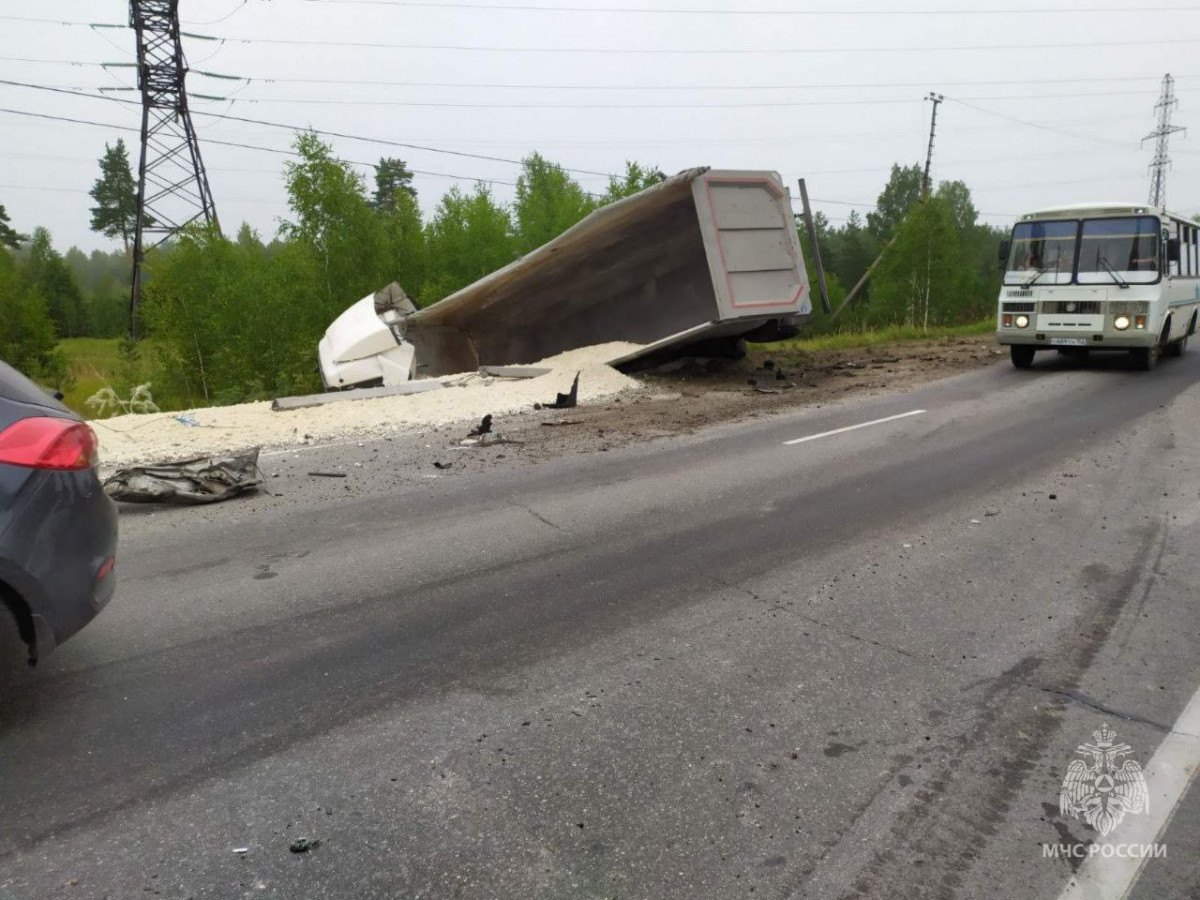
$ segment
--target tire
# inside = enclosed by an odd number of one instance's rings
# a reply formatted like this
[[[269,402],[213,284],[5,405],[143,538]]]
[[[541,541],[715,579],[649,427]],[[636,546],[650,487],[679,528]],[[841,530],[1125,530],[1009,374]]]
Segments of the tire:
[[[29,647],[21,637],[18,622],[6,603],[0,600],[0,697],[21,677],[29,672]]]
[[[1187,347],[1188,337],[1184,336],[1168,345],[1167,354],[1172,357],[1181,357],[1184,353]]]
[[[1137,369],[1144,371],[1149,371],[1154,369],[1158,360],[1159,347],[1150,347],[1136,348],[1130,351],[1131,356]]]
[[[1029,345],[1024,345],[1012,344],[1010,347],[1010,353],[1012,364],[1019,369],[1027,369],[1031,367],[1036,353],[1036,348]]]

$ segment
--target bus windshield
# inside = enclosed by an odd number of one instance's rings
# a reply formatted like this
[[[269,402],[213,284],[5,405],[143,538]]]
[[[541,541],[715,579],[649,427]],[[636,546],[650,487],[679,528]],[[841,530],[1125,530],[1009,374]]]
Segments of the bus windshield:
[[[1017,224],[1014,229],[1010,253],[1004,279],[1004,284],[1068,284],[1072,280],[1079,223],[1073,220],[1067,221],[1028,222]]]
[[[1151,216],[1085,220],[1082,227],[1078,269],[1079,284],[1105,284],[1115,281],[1113,274],[1130,283],[1147,283],[1157,281],[1158,275],[1159,221]]]

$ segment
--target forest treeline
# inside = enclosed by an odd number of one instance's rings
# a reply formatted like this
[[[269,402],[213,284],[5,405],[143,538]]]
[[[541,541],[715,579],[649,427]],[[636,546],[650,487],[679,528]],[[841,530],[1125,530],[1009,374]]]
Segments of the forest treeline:
[[[371,183],[314,133],[299,133],[294,140],[295,159],[283,168],[290,213],[267,239],[244,224],[233,235],[195,226],[147,256],[137,346],[126,340],[122,353],[140,357],[139,372],[151,372],[155,396],[174,406],[228,403],[320,388],[314,348],[325,328],[347,305],[393,280],[399,282],[421,307],[430,304],[538,247],[604,204],[632,194],[665,178],[656,168],[632,162],[599,193],[589,193],[565,169],[534,152],[523,161],[512,203],[499,202],[487,184],[448,188],[429,215],[423,216],[408,168],[401,159],[381,158]],[[854,329],[900,324],[926,327],[978,320],[992,309],[997,282],[996,251],[1002,233],[981,223],[963,182],[943,182],[923,203],[921,167],[897,165],[865,220],[854,210],[837,226],[819,212],[815,222],[835,307],[886,246],[887,252],[863,293],[837,325]],[[44,227],[22,235],[0,207],[0,357],[48,384],[61,385],[69,376],[57,342],[65,337],[128,335],[129,253],[136,204],[126,148],[120,140],[106,150],[92,194],[92,229],[122,242],[119,250],[86,254],[73,247],[59,254]],[[825,316],[817,314],[813,326],[820,330]]]

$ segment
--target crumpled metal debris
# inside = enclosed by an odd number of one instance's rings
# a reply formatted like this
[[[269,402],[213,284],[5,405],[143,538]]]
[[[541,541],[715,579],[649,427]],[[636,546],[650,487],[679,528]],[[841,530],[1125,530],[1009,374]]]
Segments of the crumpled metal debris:
[[[197,458],[175,463],[166,463],[121,469],[103,483],[104,491],[113,499],[128,502],[192,505],[219,502],[258,488],[261,482],[258,460],[260,447],[240,454]]]
[[[535,409],[561,409],[576,408],[578,401],[578,393],[580,374],[582,373],[577,372],[572,384],[570,391],[566,394],[562,393],[557,393],[555,402],[544,404],[535,404]]]

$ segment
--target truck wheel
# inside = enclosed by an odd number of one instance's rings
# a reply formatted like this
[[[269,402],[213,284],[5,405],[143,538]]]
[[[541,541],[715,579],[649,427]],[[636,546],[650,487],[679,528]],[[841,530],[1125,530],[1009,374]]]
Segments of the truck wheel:
[[[1029,345],[1020,345],[1014,344],[1010,346],[1010,352],[1012,364],[1017,368],[1022,369],[1027,369],[1031,367],[1036,353],[1036,348]]]
[[[1185,336],[1172,343],[1168,346],[1167,353],[1172,357],[1181,357],[1184,353],[1187,347],[1188,337]]]
[[[1158,346],[1148,347],[1136,348],[1130,351],[1132,357],[1136,368],[1143,371],[1149,371],[1155,368],[1158,358]]]
[[[21,675],[29,671],[29,648],[21,636],[17,620],[7,605],[0,599],[0,697],[4,694]]]

